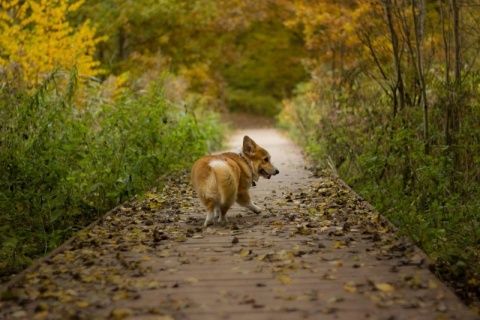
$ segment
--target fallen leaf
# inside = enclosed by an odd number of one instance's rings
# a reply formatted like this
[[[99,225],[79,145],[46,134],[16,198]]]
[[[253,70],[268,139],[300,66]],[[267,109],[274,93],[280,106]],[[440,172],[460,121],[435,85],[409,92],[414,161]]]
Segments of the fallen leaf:
[[[437,306],[437,308],[436,309],[441,312],[444,312],[448,310],[447,306],[442,302],[440,302]]]
[[[357,290],[357,286],[355,282],[348,282],[343,285],[343,289],[348,292],[355,293]]]
[[[115,320],[119,320],[124,319],[134,314],[133,310],[132,310],[128,308],[118,308],[111,311],[110,318]]]
[[[275,278],[281,282],[281,283],[285,285],[293,283],[292,282],[292,280],[289,276],[285,275],[280,275]]]
[[[387,283],[377,283],[376,285],[375,283],[375,288],[380,291],[385,292],[389,292],[394,291],[394,287],[391,285]]]
[[[339,260],[333,260],[335,261],[330,261],[329,263],[336,266],[337,267],[342,267],[343,265],[343,261]]]
[[[115,294],[112,298],[113,301],[118,301],[123,299],[127,299],[129,297],[128,292],[125,291],[125,290],[121,290]]]
[[[175,320],[173,319],[175,318],[170,315],[167,315],[163,316],[158,316],[152,319],[157,320]]]
[[[49,316],[49,312],[45,310],[46,311],[37,312],[34,317],[33,319],[35,320],[40,319],[44,319],[48,317]]]
[[[187,283],[194,284],[192,283],[197,283],[199,280],[197,278],[193,277],[188,277],[190,278],[186,278],[185,281]]]
[[[336,295],[338,296],[333,296],[328,299],[327,302],[330,303],[334,303],[341,302],[345,300],[344,297],[340,296]]]
[[[22,310],[18,310],[20,311],[15,311],[12,315],[13,318],[23,318],[27,316],[27,315],[26,311]]]
[[[431,289],[436,289],[438,286],[437,282],[433,281],[435,280],[429,279],[428,282],[428,287]]]
[[[241,249],[239,252],[240,256],[245,257],[251,254],[252,252],[252,250],[245,249]]]
[[[85,301],[77,301],[76,300],[75,305],[80,308],[85,308],[89,306],[89,303]]]
[[[329,272],[325,273],[322,277],[322,279],[327,280],[335,280],[336,278],[337,277],[333,275],[328,273]]]

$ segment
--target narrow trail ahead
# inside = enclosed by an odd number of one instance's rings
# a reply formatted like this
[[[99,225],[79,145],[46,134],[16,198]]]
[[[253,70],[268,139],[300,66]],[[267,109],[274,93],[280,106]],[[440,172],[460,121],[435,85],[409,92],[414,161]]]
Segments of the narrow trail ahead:
[[[428,259],[407,241],[398,238],[390,224],[336,179],[328,175],[315,178],[305,169],[306,164],[298,148],[275,129],[254,129],[237,132],[230,141],[231,150],[239,150],[243,136],[247,134],[270,152],[280,174],[269,180],[262,179],[252,190],[252,199],[264,210],[257,216],[235,205],[228,213],[229,223],[202,228],[205,212],[192,192],[186,175],[171,180],[163,190],[149,193],[143,198],[118,207],[51,255],[8,284],[10,298],[0,302],[0,318],[9,319],[302,319],[478,319],[465,305],[428,270]]]

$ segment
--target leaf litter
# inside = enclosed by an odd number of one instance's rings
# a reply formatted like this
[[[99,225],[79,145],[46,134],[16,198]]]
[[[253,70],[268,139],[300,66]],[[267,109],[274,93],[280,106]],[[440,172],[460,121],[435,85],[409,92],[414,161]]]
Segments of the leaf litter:
[[[91,319],[93,314],[99,314],[99,318],[121,319],[141,315],[151,315],[163,319],[184,318],[190,309],[198,308],[198,304],[187,296],[173,297],[168,292],[180,288],[202,284],[203,278],[191,275],[170,283],[154,276],[159,272],[178,273],[182,266],[211,265],[221,263],[230,251],[233,263],[248,263],[253,269],[232,268],[237,274],[248,276],[259,274],[266,275],[260,280],[253,280],[251,294],[243,295],[227,290],[222,293],[223,298],[254,309],[294,312],[299,310],[294,304],[281,307],[264,303],[261,296],[255,294],[256,290],[269,290],[271,299],[294,303],[298,301],[316,301],[316,313],[335,314],[347,309],[355,294],[379,309],[392,309],[393,319],[399,308],[406,310],[421,309],[441,317],[452,310],[441,288],[436,281],[415,272],[428,266],[428,262],[407,239],[397,237],[394,227],[364,201],[354,194],[339,180],[324,171],[321,178],[311,180],[299,189],[278,189],[265,200],[275,204],[261,216],[252,219],[250,214],[237,214],[229,224],[202,228],[203,212],[190,187],[186,174],[170,179],[162,190],[153,190],[114,209],[91,227],[79,233],[63,251],[47,259],[4,294],[0,306],[0,317],[10,318],[61,319],[66,318]],[[226,237],[223,246],[206,249],[200,246],[194,249],[195,255],[182,256],[176,249],[192,242]],[[156,306],[122,305],[128,301],[138,301],[151,292],[162,292],[166,292]],[[379,275],[368,273],[368,269],[383,261],[387,266]],[[249,232],[260,229],[263,237],[246,240]],[[305,284],[317,280],[315,290]],[[154,263],[158,258],[165,263],[159,266]],[[276,293],[275,284],[281,285]]]

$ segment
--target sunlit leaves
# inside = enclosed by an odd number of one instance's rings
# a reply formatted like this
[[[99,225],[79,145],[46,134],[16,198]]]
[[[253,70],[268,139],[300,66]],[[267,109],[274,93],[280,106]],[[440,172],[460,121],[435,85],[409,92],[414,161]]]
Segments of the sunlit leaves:
[[[2,33],[0,40],[0,64],[9,71],[11,77],[20,75],[23,81],[30,85],[36,85],[43,81],[48,74],[58,68],[70,69],[75,65],[81,77],[88,77],[96,75],[100,72],[99,63],[93,57],[95,47],[103,38],[96,37],[94,29],[87,20],[76,28],[70,25],[67,19],[67,12],[76,11],[83,3],[83,0],[72,3],[67,0],[48,1],[44,0],[21,2],[8,0],[2,2],[3,9],[7,10],[0,15],[0,29]]]

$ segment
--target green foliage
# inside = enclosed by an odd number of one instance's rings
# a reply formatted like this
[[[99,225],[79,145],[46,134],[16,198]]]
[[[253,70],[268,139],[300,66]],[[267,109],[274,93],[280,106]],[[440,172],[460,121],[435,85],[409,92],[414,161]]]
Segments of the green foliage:
[[[231,111],[236,112],[243,112],[260,115],[263,115],[272,117],[278,114],[280,110],[280,104],[278,100],[271,96],[266,94],[261,95],[257,94],[253,91],[238,89],[227,89],[225,93],[225,101]]]
[[[228,85],[225,95],[226,104],[230,110],[255,113],[260,115],[273,116],[277,115],[281,109],[280,104],[282,99],[289,96],[297,83],[306,79],[306,72],[300,61],[300,57],[305,56],[305,50],[302,43],[296,38],[294,33],[286,28],[281,22],[273,18],[267,22],[257,22],[246,30],[235,35],[231,41],[237,45],[233,48],[236,58],[224,64],[220,70]]]
[[[143,96],[127,91],[116,104],[93,104],[87,109],[79,110],[71,98],[76,85],[76,71],[68,76],[69,84],[63,92],[57,84],[65,79],[65,73],[58,71],[53,73],[37,92],[30,96],[1,91],[0,120],[0,259],[2,272],[10,272],[23,268],[30,260],[51,250],[63,242],[76,231],[81,229],[116,205],[161,183],[163,177],[185,169],[197,158],[210,150],[210,146],[221,144],[221,129],[217,116],[207,112],[196,114],[192,110],[169,103],[164,97],[161,83],[151,86]]]
[[[102,64],[102,68],[117,75],[128,72],[138,76],[166,66],[173,72],[182,76],[187,80],[190,91],[206,96],[210,96],[211,104],[218,109],[257,113],[270,116],[278,114],[281,99],[289,97],[296,83],[308,78],[301,60],[307,55],[302,39],[285,25],[282,17],[291,14],[288,3],[278,4],[253,1],[215,1],[205,0],[183,1],[166,0],[160,1],[138,1],[131,3],[115,0],[92,0],[86,5],[80,7],[79,11],[71,14],[71,19],[78,24],[89,18],[97,28],[99,34],[107,39],[97,46],[97,57]]]

